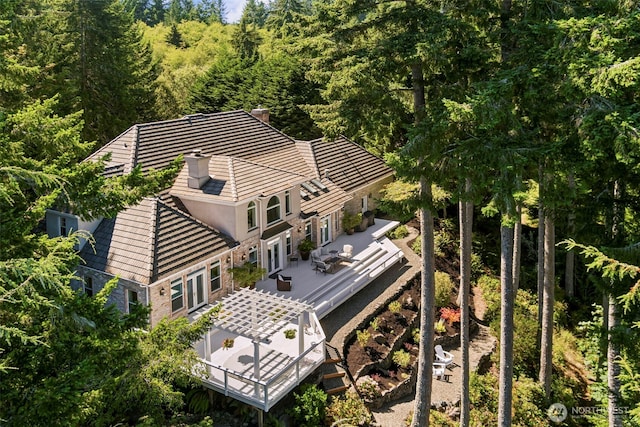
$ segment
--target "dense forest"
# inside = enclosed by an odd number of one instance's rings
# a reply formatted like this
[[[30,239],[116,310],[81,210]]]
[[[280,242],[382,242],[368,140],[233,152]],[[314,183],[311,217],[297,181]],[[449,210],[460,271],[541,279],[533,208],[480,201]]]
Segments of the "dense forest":
[[[387,213],[407,220],[417,214],[422,232],[421,342],[433,342],[434,268],[445,211],[460,219],[452,238],[459,252],[462,330],[468,330],[469,287],[481,286],[494,315],[492,325],[500,343],[493,370],[481,376],[468,372],[468,356],[460,362],[464,372],[459,422],[431,415],[431,425],[537,426],[549,423],[546,410],[553,403],[598,409],[566,425],[640,426],[640,345],[638,308],[640,173],[640,7],[631,0],[569,1],[494,1],[248,0],[239,24],[225,23],[225,0],[1,0],[0,5],[0,413],[0,425],[145,425],[214,424],[196,413],[203,398],[189,369],[194,359],[189,345],[209,326],[206,322],[168,321],[146,332],[146,307],[125,316],[104,303],[115,282],[92,298],[68,287],[79,260],[74,248],[81,235],[50,239],[40,225],[47,209],[60,206],[86,218],[107,217],[168,185],[181,167],[181,158],[169,169],[110,178],[103,177],[104,163],[81,163],[86,156],[135,123],[175,118],[188,113],[249,109],[260,105],[271,110],[271,125],[298,139],[345,135],[388,161],[399,177],[382,203]],[[429,426],[432,350],[421,352],[412,426]]]

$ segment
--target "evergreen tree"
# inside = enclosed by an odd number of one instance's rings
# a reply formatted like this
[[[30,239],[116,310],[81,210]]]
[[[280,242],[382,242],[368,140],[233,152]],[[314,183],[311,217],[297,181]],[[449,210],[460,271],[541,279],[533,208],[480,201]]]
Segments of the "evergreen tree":
[[[155,106],[154,91],[158,70],[152,58],[149,46],[143,42],[140,30],[118,0],[96,2],[88,0],[68,0],[56,1],[42,0],[40,13],[32,26],[21,33],[21,37],[33,52],[32,58],[43,70],[32,90],[34,98],[47,98],[60,93],[59,107],[64,115],[82,109],[85,126],[83,133],[85,140],[97,140],[101,143],[108,142],[133,123],[155,119]]]
[[[241,22],[244,21],[248,25],[253,25],[255,29],[255,27],[261,28],[264,27],[268,16],[268,11],[267,7],[263,1],[257,0],[248,0],[244,6],[243,13],[241,18]]]

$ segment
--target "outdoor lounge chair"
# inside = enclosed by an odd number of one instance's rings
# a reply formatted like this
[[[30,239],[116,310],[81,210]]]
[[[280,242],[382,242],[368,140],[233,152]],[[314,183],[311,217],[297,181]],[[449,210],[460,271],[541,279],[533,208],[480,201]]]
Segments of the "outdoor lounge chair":
[[[291,291],[292,285],[292,277],[290,276],[284,276],[280,274],[278,274],[276,278],[277,286],[277,290],[280,291]]]
[[[433,375],[436,379],[445,380],[446,382],[446,366],[444,363],[438,362],[434,362],[433,365]]]
[[[437,363],[441,363],[445,365],[446,366],[448,366],[453,363],[453,354],[449,352],[443,350],[442,346],[437,344],[434,348],[435,352],[436,360]]]
[[[353,246],[349,244],[345,244],[342,251],[337,255],[341,258],[345,260],[350,261],[352,256],[353,250]]]
[[[320,271],[324,273],[325,275],[329,270],[329,273],[332,267],[332,264],[323,261],[319,261],[315,263],[315,269],[316,273]]]

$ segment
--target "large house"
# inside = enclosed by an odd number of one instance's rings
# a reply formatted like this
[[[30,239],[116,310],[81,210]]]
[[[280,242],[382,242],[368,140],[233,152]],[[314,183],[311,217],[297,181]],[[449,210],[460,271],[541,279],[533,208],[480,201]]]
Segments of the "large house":
[[[72,230],[86,230],[92,233],[95,241],[81,246],[81,256],[85,262],[78,270],[83,282],[78,285],[91,294],[100,290],[107,281],[117,276],[120,282],[110,300],[126,313],[133,302],[152,304],[151,326],[162,318],[185,316],[212,302],[220,300],[236,289],[229,269],[247,262],[258,263],[271,274],[285,268],[296,253],[298,243],[307,237],[319,246],[330,244],[342,231],[341,223],[345,212],[357,213],[374,210],[382,187],[393,179],[393,172],[383,161],[347,139],[302,141],[292,139],[269,125],[269,110],[255,109],[250,114],[243,111],[190,115],[179,119],[135,125],[93,154],[88,161],[112,154],[105,173],[112,175],[127,173],[140,164],[143,170],[164,168],[179,156],[184,155],[184,166],[171,187],[154,197],[147,198],[110,219],[105,218],[86,222],[71,214],[51,211],[47,215],[47,229],[50,236],[65,234]]]

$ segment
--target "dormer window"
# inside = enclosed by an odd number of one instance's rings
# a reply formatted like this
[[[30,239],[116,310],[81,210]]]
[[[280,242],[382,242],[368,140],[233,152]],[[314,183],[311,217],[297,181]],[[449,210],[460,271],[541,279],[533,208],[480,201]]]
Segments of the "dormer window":
[[[249,230],[255,229],[257,226],[257,216],[256,203],[252,201],[252,202],[249,203],[247,211],[248,229]]]
[[[59,220],[59,230],[60,236],[67,236],[68,232],[67,219],[64,217],[60,217]]]
[[[269,225],[278,221],[281,219],[280,204],[280,200],[277,196],[273,196],[269,201],[267,207],[267,221],[268,225]]]

